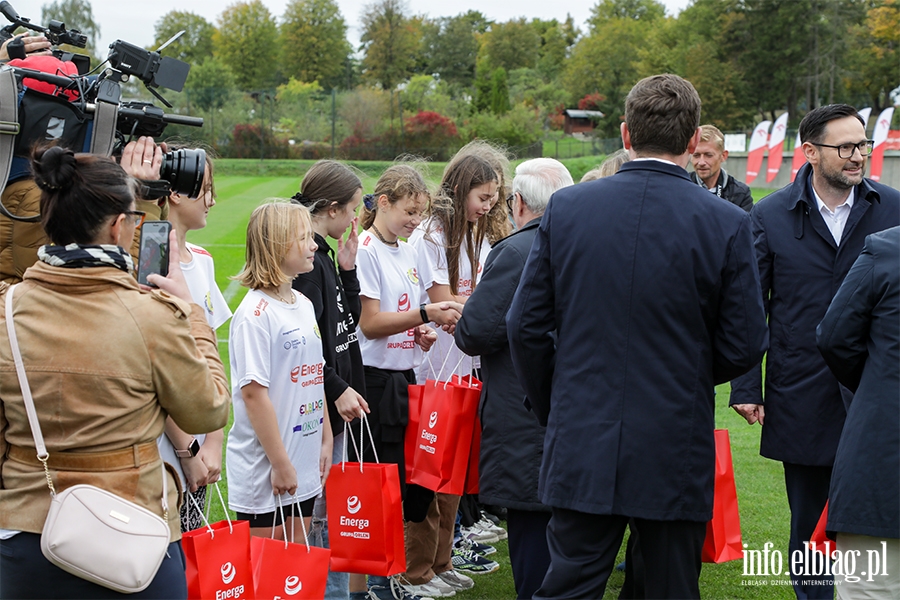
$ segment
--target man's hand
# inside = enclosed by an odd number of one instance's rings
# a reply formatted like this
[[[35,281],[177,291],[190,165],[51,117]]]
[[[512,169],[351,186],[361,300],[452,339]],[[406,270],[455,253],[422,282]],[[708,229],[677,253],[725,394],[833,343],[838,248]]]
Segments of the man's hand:
[[[762,427],[764,424],[764,417],[765,413],[764,409],[764,405],[758,404],[737,404],[731,406],[735,411],[747,420],[748,424],[752,425],[758,422]]]
[[[47,55],[51,53],[51,45],[48,39],[44,36],[39,34],[35,35],[31,35],[24,33],[15,36],[4,42],[0,47],[0,61],[7,61],[13,58],[25,58],[29,55]],[[17,56],[10,56],[8,48],[9,45],[19,46],[26,56],[22,56],[20,51]]]
[[[151,137],[144,136],[127,144],[123,150],[120,166],[130,175],[137,179],[152,181],[159,180],[163,153],[163,149],[155,143]]]

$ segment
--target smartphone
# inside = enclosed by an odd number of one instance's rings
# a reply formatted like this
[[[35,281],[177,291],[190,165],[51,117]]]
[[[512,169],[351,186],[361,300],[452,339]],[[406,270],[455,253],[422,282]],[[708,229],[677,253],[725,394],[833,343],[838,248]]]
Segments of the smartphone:
[[[165,277],[168,273],[169,255],[169,236],[171,229],[171,224],[167,221],[145,221],[141,227],[140,247],[138,265],[138,284],[153,286],[147,280],[148,275],[155,273]]]

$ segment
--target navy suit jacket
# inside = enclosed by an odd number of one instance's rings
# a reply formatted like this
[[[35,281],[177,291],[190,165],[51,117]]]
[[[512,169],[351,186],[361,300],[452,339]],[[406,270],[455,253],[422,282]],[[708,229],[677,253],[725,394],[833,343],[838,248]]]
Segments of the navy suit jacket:
[[[807,162],[799,171],[795,182],[761,200],[752,209],[751,214],[763,299],[769,319],[771,346],[766,357],[765,394],[764,399],[760,366],[733,382],[730,403],[765,404],[765,422],[761,435],[760,454],[768,458],[801,465],[832,466],[846,415],[845,405],[851,393],[841,388],[816,347],[815,332],[831,301],[863,247],[866,236],[900,224],[900,192],[865,178],[855,189],[855,200],[843,231],[840,246],[836,243],[819,211],[809,183],[811,167]]]
[[[627,162],[615,176],[562,189],[553,196],[539,228],[508,316],[508,331],[514,365],[537,416],[548,424],[539,487],[544,504],[595,514],[616,514],[648,519],[705,521],[711,519],[715,460],[714,435],[714,386],[746,372],[760,359],[768,345],[748,213],[696,186],[683,168],[658,160]],[[557,345],[548,333],[557,330]]]

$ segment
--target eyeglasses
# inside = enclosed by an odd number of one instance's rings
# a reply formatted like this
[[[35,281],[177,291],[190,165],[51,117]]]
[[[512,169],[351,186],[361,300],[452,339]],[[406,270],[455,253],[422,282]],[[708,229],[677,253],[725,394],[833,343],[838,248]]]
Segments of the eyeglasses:
[[[847,143],[839,145],[833,145],[810,142],[816,146],[834,148],[838,150],[838,156],[843,159],[848,159],[852,157],[854,150],[858,150],[861,156],[866,157],[871,155],[874,147],[874,140],[865,140],[856,144],[852,143]]]
[[[508,195],[506,199],[506,203],[510,214],[513,212],[513,204],[515,197],[515,193],[511,193],[513,194]]]
[[[125,211],[124,215],[125,214],[132,216],[135,228],[140,228],[144,221],[146,217],[146,213],[143,211],[136,211]]]

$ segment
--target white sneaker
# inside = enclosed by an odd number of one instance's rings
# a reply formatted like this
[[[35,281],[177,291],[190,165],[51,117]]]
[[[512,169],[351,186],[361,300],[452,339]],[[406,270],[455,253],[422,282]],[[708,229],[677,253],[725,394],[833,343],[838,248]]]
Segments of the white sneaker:
[[[475,523],[475,527],[479,527],[484,531],[489,532],[497,536],[498,540],[503,540],[508,538],[508,534],[506,530],[501,527],[496,525],[488,519],[483,517],[482,519]]]
[[[461,527],[460,533],[463,538],[471,541],[490,545],[498,542],[500,539],[498,535],[491,531],[483,529],[477,522],[471,527]]]
[[[437,574],[437,577],[444,581],[445,583],[458,590],[464,590],[474,588],[474,581],[473,579],[453,570],[449,570],[442,573]]]
[[[455,595],[455,590],[449,589],[449,586],[444,590],[435,586],[430,582],[417,585],[411,583],[403,577],[397,577],[396,580],[401,588],[411,595],[426,598],[438,598],[451,597]]]
[[[458,588],[436,574],[427,584],[437,589],[442,593],[442,597],[450,597],[454,596]]]

